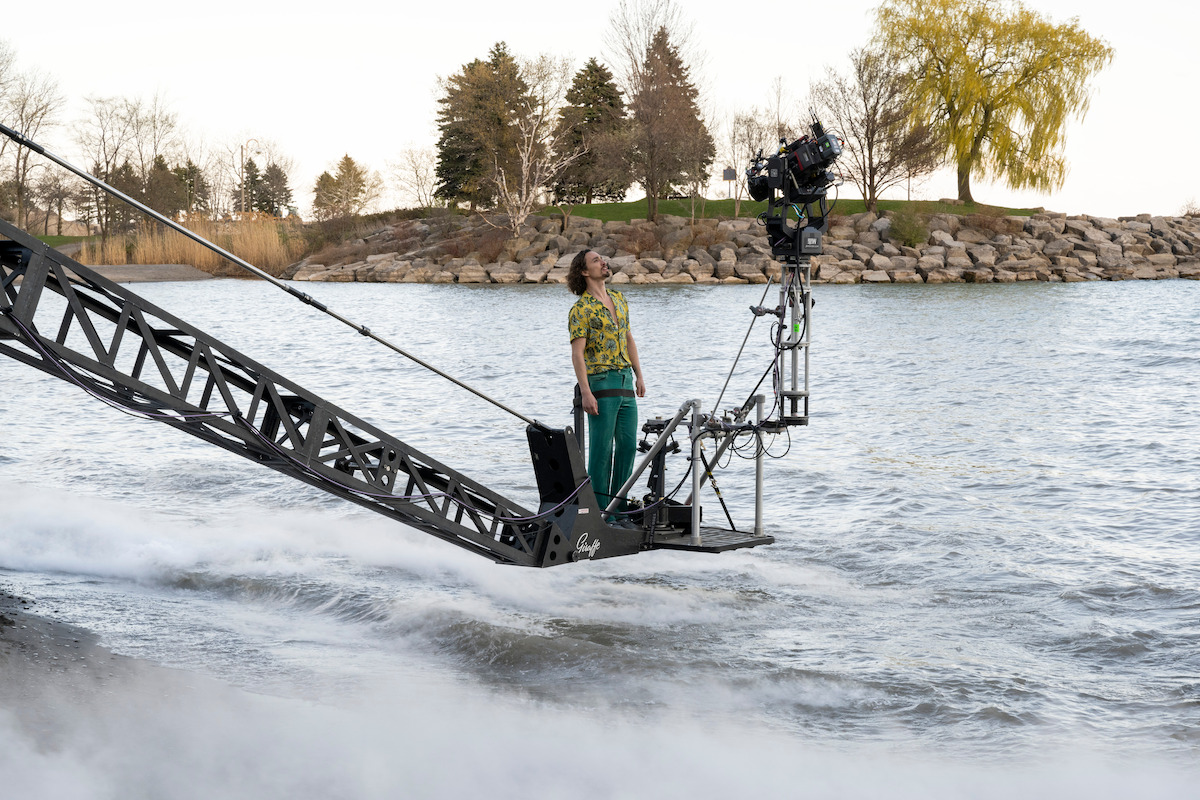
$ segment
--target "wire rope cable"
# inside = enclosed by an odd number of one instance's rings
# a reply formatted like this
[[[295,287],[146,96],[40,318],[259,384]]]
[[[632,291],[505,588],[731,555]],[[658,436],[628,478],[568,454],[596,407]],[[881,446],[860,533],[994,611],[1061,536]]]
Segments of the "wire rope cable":
[[[386,339],[374,333],[370,329],[343,316],[309,295],[290,286],[266,272],[182,226],[56,155],[22,134],[0,123],[0,132],[19,144],[41,155],[88,182],[127,203],[175,231],[262,279],[304,303],[311,306],[368,338],[401,355],[530,425],[535,424],[534,420],[510,408],[506,405],[443,371]]]

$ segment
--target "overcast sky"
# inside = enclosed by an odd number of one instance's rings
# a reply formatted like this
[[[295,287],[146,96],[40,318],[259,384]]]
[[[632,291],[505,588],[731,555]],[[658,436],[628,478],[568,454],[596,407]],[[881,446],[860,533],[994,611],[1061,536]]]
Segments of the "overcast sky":
[[[0,18],[0,37],[15,49],[18,69],[36,68],[55,77],[67,102],[66,123],[83,114],[85,97],[164,97],[192,138],[217,148],[254,138],[273,141],[294,163],[292,186],[300,207],[308,207],[315,178],[346,153],[387,177],[386,165],[406,148],[434,146],[437,82],[503,39],[519,57],[547,52],[571,58],[577,67],[594,55],[602,59],[610,15],[618,2],[515,4],[464,0],[454,3],[371,2],[367,0],[264,2],[249,0],[170,4],[140,0],[38,3],[6,0]],[[1095,81],[1090,111],[1082,123],[1072,122],[1066,141],[1070,170],[1065,187],[1051,194],[1018,192],[973,181],[974,197],[981,202],[1108,216],[1178,213],[1187,201],[1200,201],[1200,153],[1195,144],[1199,116],[1192,86],[1198,61],[1193,38],[1200,27],[1200,6],[1164,0],[1141,2],[1040,0],[1026,4],[1061,22],[1077,14],[1084,28],[1116,49],[1114,61]],[[718,116],[767,104],[773,78],[783,75],[796,108],[828,65],[845,70],[848,52],[869,40],[877,2],[755,4],[690,0],[683,9],[694,24],[694,43],[702,61],[692,68],[707,110]],[[44,146],[82,166],[69,123],[41,139]],[[954,175],[946,171],[914,190],[914,198],[933,199],[955,195]]]

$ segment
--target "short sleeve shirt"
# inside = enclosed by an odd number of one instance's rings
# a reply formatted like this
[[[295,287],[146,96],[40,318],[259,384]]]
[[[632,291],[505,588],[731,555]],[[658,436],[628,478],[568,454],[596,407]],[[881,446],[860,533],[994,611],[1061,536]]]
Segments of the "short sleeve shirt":
[[[581,337],[586,338],[584,357],[587,374],[591,375],[610,370],[630,367],[627,338],[629,333],[628,306],[622,294],[615,290],[608,290],[616,313],[616,321],[604,305],[589,292],[585,292],[571,308],[568,318],[569,334],[572,341]]]

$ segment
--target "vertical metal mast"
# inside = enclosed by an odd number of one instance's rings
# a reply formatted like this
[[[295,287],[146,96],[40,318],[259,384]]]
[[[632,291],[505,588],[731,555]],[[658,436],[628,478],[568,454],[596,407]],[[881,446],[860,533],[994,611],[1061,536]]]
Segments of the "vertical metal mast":
[[[776,389],[780,421],[785,424],[807,424],[809,409],[809,358],[811,307],[811,267],[810,256],[804,255],[797,259],[783,264],[779,306],[781,311],[779,348],[777,354]],[[806,230],[800,235],[808,235],[810,231]]]

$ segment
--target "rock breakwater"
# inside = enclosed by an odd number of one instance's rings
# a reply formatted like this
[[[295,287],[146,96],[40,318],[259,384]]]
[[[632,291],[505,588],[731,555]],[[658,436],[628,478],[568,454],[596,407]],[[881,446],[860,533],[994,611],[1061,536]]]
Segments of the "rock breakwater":
[[[604,222],[572,216],[564,227],[562,217],[530,217],[520,236],[512,239],[480,217],[445,216],[426,220],[411,220],[384,227],[321,258],[311,257],[291,266],[282,277],[302,281],[445,283],[563,283],[573,254],[587,247],[608,257],[615,284],[675,283],[680,284],[763,283],[778,272],[762,226],[752,219],[696,220],[668,216],[659,221]],[[1179,278],[1200,279],[1200,218],[1141,215],[1116,219],[1041,212],[1030,217],[938,214],[925,219],[916,239],[908,232],[909,245],[893,232],[894,216],[868,213],[832,218],[822,254],[811,259],[815,283],[1076,282],[1080,281]]]

